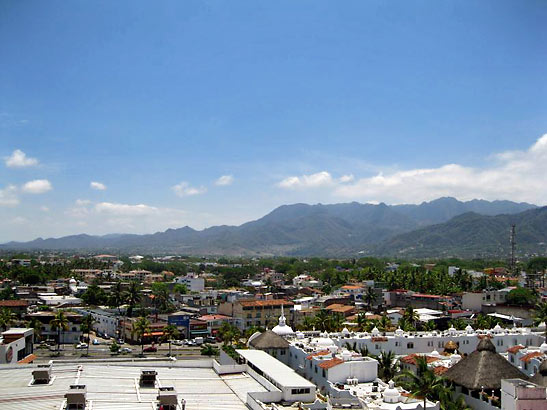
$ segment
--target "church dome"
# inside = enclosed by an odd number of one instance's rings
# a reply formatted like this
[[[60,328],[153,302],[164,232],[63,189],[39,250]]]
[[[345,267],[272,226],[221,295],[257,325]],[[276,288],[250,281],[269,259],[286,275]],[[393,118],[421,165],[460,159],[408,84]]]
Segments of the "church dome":
[[[275,333],[280,336],[286,336],[293,335],[294,333],[293,329],[289,326],[286,323],[286,319],[284,315],[283,309],[283,305],[282,307],[282,311],[281,315],[279,319],[279,324],[275,326],[272,330]]]
[[[384,402],[389,403],[396,403],[400,401],[401,396],[398,390],[394,387],[394,383],[391,379],[388,384],[388,388],[384,389],[383,396]]]

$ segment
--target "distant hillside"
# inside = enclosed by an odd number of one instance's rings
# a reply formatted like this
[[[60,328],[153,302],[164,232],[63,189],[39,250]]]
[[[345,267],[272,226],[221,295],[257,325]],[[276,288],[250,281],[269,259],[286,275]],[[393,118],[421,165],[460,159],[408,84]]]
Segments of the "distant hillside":
[[[425,235],[426,230],[434,227],[418,229],[433,223],[444,222],[460,224],[457,219],[450,220],[453,216],[463,214],[461,223],[465,224],[467,212],[472,209],[485,215],[501,213],[513,214],[536,206],[528,204],[520,204],[508,201],[477,201],[461,202],[452,198],[443,198],[417,205],[405,205],[391,206],[384,204],[361,204],[356,202],[330,205],[316,205],[298,204],[281,206],[260,219],[237,226],[216,226],[199,231],[186,227],[145,235],[122,234],[99,236],[82,234],[59,238],[39,239],[23,243],[12,242],[0,245],[0,249],[27,250],[75,250],[156,253],[173,253],[199,255],[297,255],[345,256],[358,255],[359,251],[384,253],[401,252],[395,249],[405,246],[406,240],[414,235]],[[455,242],[450,249],[459,249]]]
[[[486,216],[470,212],[453,218],[450,221],[395,236],[369,248],[366,253],[377,255],[387,255],[405,257],[446,257],[451,256],[474,257],[508,256],[509,250],[510,226],[516,224],[516,236],[517,248],[520,254],[531,253],[546,254],[547,232],[547,206],[511,215]]]

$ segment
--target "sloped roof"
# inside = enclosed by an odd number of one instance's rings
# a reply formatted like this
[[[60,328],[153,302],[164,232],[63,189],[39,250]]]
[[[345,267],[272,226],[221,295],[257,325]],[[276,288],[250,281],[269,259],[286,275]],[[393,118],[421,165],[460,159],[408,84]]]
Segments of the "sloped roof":
[[[336,357],[322,362],[318,365],[323,369],[329,369],[335,366],[344,362],[345,361],[341,359]]]
[[[256,349],[262,350],[266,349],[270,349],[277,348],[275,349],[288,348],[290,343],[282,337],[270,330],[267,330],[258,336],[252,339],[249,343],[249,345]]]
[[[467,357],[463,359],[446,371],[443,376],[454,383],[472,390],[481,390],[482,387],[486,390],[496,390],[501,388],[501,379],[507,379],[518,378],[529,381],[529,377],[523,373],[496,352],[495,347],[489,339],[482,339],[479,343],[477,349]]]

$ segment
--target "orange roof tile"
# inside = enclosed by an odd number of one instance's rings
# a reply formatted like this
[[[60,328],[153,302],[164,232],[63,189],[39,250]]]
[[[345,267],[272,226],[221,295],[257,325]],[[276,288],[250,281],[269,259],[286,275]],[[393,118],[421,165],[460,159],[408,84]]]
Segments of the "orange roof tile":
[[[0,300],[0,307],[25,307],[28,305],[27,301],[23,300]]]
[[[324,361],[318,365],[322,368],[325,369],[329,369],[335,366],[344,362],[344,360],[340,359],[335,357],[335,358],[328,360]]]
[[[415,353],[414,353],[401,358],[400,360],[405,363],[408,364],[416,365],[417,363],[416,361],[417,357],[425,357],[428,364],[438,360],[438,358],[431,356],[424,355]]]
[[[449,368],[444,366],[438,366],[433,369],[433,370],[436,375],[441,375],[445,373]]]
[[[354,290],[363,289],[363,287],[362,286],[352,285],[345,285],[341,287],[341,289]]]
[[[289,306],[293,306],[294,304],[293,302],[282,299],[273,299],[269,300],[243,300],[239,301],[240,305],[246,307],[250,307],[254,306],[258,307],[273,306],[282,306],[280,305]]]
[[[524,348],[524,346],[520,345],[515,345],[517,346],[513,346],[507,349],[507,352],[514,354],[518,352],[520,350]]]
[[[544,355],[544,353],[540,352],[533,352],[529,353],[520,358],[520,360],[524,362],[528,362],[532,359],[538,357],[540,357]]]
[[[330,351],[328,350],[323,350],[316,352],[312,353],[305,358],[312,361],[312,358],[318,356],[322,356],[330,354]]]
[[[34,354],[30,354],[23,359],[18,361],[17,363],[20,364],[26,364],[31,363],[38,357]]]

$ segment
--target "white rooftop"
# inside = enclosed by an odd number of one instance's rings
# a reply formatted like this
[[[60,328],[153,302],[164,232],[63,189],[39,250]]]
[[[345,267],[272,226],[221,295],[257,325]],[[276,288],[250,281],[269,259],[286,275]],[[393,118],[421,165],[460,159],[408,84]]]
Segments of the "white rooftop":
[[[292,387],[309,388],[315,391],[315,385],[296,373],[293,369],[279,361],[265,352],[260,350],[245,350],[237,349],[237,353],[253,365],[269,376],[273,380],[277,382],[279,386]]]
[[[186,400],[186,410],[222,410],[247,410],[246,397],[248,392],[262,392],[266,389],[246,373],[218,376],[212,368],[194,367],[199,365],[200,360],[185,360],[184,363],[177,362],[172,364],[165,362],[116,363],[54,364],[52,370],[53,382],[49,385],[29,385],[32,379],[32,371],[36,366],[13,367],[0,366],[0,409],[5,410],[17,409],[34,410],[59,410],[64,402],[64,394],[73,383],[86,385],[89,408],[96,410],[128,409],[134,410],[157,408],[158,385],[164,386],[173,386],[181,399]],[[152,388],[138,386],[141,369],[157,370],[157,387]]]

